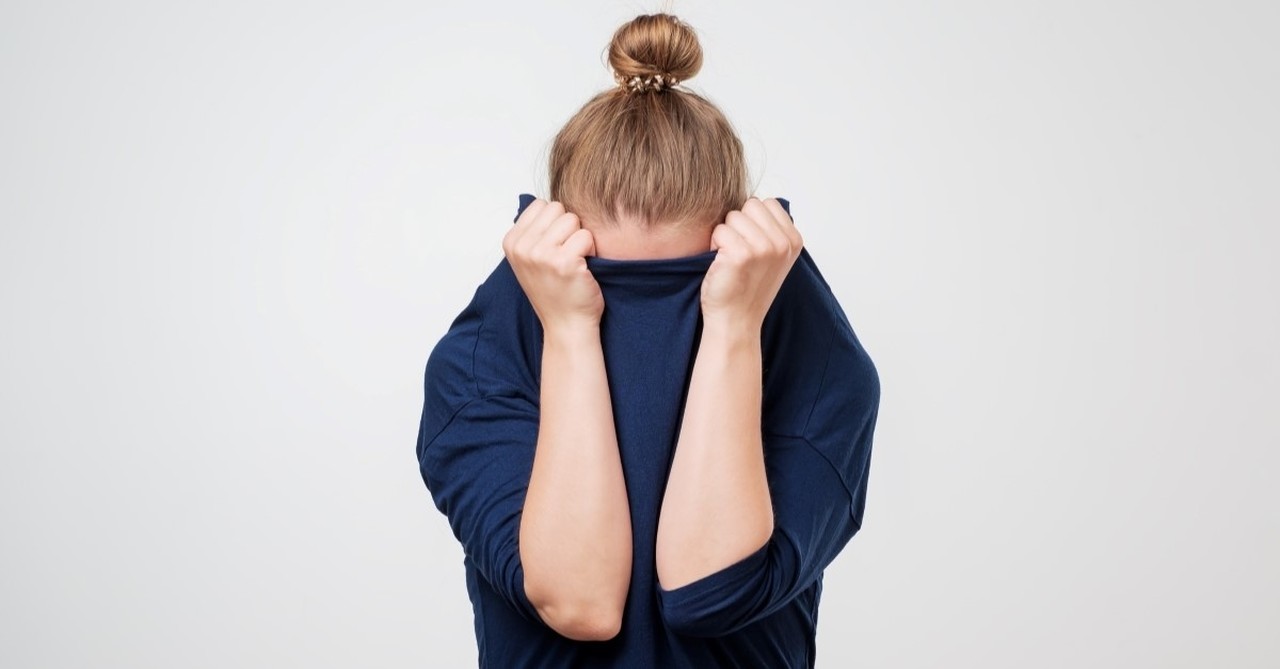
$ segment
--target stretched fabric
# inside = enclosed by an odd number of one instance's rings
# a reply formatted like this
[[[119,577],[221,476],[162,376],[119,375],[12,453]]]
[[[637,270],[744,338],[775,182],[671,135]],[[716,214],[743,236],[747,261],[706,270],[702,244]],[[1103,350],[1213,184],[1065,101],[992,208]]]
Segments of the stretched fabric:
[[[659,585],[653,561],[657,524],[701,329],[700,285],[717,252],[667,259],[623,260],[587,257],[587,265],[601,287],[606,304],[601,323],[602,343],[633,528],[633,571],[620,634],[609,641],[584,642],[567,639],[542,622],[525,593],[518,545],[519,525],[538,434],[542,340],[541,324],[505,258],[499,262],[427,357],[417,453],[421,474],[434,502],[463,548],[467,590],[473,607],[480,667],[682,668],[743,667],[814,667],[816,626],[824,571],[861,528],[880,393],[878,372],[806,248],[781,286],[762,326],[762,432],[767,475],[775,513],[775,531],[767,544],[750,556],[691,583],[668,591]],[[521,193],[516,218],[536,198]],[[790,202],[778,197],[789,214]]]

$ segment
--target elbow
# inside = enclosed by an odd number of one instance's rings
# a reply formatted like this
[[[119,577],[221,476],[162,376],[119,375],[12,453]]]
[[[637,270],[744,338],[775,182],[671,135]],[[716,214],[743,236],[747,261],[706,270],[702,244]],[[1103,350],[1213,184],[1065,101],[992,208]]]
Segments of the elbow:
[[[620,633],[623,615],[622,606],[602,603],[581,603],[577,604],[559,603],[539,603],[534,605],[544,623],[562,636],[575,641],[607,641],[613,639]]]
[[[625,590],[622,597],[582,596],[552,590],[525,582],[526,597],[544,624],[562,636],[575,641],[606,641],[614,638],[620,633],[625,602]]]
[[[623,561],[605,560],[603,573],[583,574],[566,565],[541,566],[531,572],[526,562],[523,578],[525,598],[545,625],[565,638],[576,641],[608,641],[618,636],[622,628],[624,611],[629,593],[631,564],[629,552]]]

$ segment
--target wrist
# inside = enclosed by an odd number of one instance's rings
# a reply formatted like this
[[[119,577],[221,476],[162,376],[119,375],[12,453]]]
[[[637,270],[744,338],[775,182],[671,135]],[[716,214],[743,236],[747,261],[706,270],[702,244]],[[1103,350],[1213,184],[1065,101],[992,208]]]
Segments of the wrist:
[[[702,334],[702,345],[710,344],[731,348],[745,346],[760,347],[762,322],[756,319],[745,317],[736,317],[725,315],[704,316]]]
[[[564,345],[571,348],[577,348],[585,344],[598,343],[600,339],[599,321],[593,321],[585,319],[568,319],[543,323],[543,333],[544,345]]]

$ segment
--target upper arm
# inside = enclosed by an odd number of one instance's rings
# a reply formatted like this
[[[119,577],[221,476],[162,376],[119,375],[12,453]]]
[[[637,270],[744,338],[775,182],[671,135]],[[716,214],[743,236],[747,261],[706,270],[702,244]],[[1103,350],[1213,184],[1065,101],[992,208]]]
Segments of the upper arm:
[[[561,631],[555,610],[546,616],[527,596],[519,548],[519,528],[536,448],[539,424],[538,383],[525,335],[535,317],[506,261],[500,262],[432,351],[425,367],[423,403],[416,450],[421,475],[437,508],[445,515],[455,536],[481,576],[513,610],[526,619]]]
[[[519,524],[532,467],[538,424],[537,410],[526,399],[509,396],[488,396],[471,399],[456,410],[446,424],[432,436],[429,429],[421,430],[419,450],[420,471],[436,505],[446,516],[455,536],[480,573],[513,610],[529,620],[542,622],[541,617],[524,590],[524,574],[518,547]]]

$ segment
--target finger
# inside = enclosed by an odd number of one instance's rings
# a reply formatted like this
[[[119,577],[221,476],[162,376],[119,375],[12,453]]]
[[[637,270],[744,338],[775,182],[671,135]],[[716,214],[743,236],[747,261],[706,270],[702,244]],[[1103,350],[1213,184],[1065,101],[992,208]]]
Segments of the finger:
[[[521,212],[512,228],[508,230],[503,239],[502,246],[504,254],[510,255],[525,236],[531,224],[546,205],[546,201],[539,198],[534,200]]]
[[[557,247],[561,245],[577,230],[582,228],[579,218],[575,213],[565,213],[553,220],[543,232],[538,243]]]
[[[517,242],[517,247],[528,251],[539,245],[548,227],[561,216],[565,213],[563,204],[557,201],[552,201],[546,203],[529,223],[527,228]]]
[[[792,244],[793,248],[798,247],[803,245],[803,240],[801,235],[795,225],[793,220],[787,211],[776,198],[770,198],[764,201],[765,206],[773,213],[775,219],[780,223],[780,227],[790,240]]]
[[[711,241],[711,250],[718,251],[723,254],[725,250],[741,249],[748,246],[741,236],[739,232],[727,224],[718,224],[713,230]]]
[[[758,252],[764,252],[771,249],[773,243],[759,224],[752,220],[751,216],[742,211],[735,210],[730,212],[726,215],[726,225],[733,229],[739,236],[747,247]],[[743,207],[749,207],[749,203]]]
[[[781,252],[789,251],[791,247],[791,240],[782,228],[782,224],[766,204],[758,198],[750,198],[744,205],[742,211],[750,217],[753,223],[758,226],[768,245],[765,249]]]
[[[785,209],[776,198],[769,198],[761,202],[764,206],[773,216],[778,223],[786,225],[793,225],[793,221]]]
[[[517,219],[515,227],[528,228],[529,225],[545,207],[547,202],[539,198],[534,200],[528,205],[525,208]]]
[[[535,219],[531,223],[530,229],[538,231],[539,236],[553,222],[566,211],[563,204],[558,201],[550,201],[539,212]]]
[[[589,256],[594,256],[596,253],[594,238],[591,232],[585,228],[579,228],[570,234],[564,242],[562,246],[564,250],[576,256],[584,257]]]

